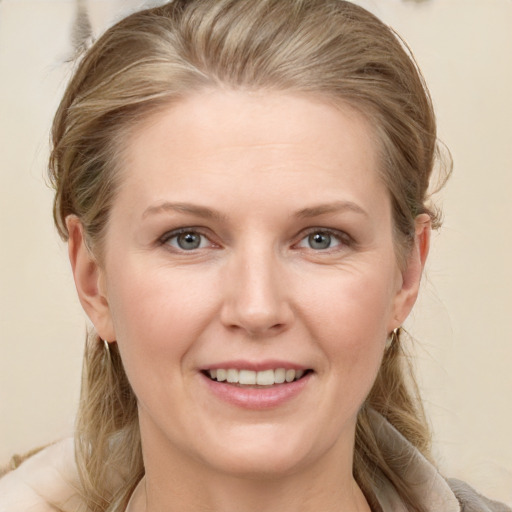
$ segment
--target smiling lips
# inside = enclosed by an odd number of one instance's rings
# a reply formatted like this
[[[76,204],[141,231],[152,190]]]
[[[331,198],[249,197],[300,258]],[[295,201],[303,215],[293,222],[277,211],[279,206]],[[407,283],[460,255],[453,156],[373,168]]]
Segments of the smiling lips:
[[[273,409],[282,406],[306,389],[314,373],[313,369],[298,364],[280,360],[271,360],[257,362],[237,360],[215,364],[209,367],[203,367],[200,372],[203,376],[203,381],[211,393],[222,401],[240,408],[252,410]]]
[[[243,386],[272,386],[276,384],[290,383],[294,381],[298,380],[304,376],[305,371],[300,369],[287,369],[283,368],[269,369],[261,371],[256,371],[245,369],[240,370],[231,368],[225,369],[220,368],[207,370],[207,375],[213,380],[219,382],[226,382],[232,384],[237,384]]]

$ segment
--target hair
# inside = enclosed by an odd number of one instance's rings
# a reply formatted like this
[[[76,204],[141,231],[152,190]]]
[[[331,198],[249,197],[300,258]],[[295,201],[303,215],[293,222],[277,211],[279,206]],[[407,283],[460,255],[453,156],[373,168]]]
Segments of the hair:
[[[373,127],[380,152],[380,174],[390,194],[398,259],[410,249],[417,215],[427,212],[434,228],[440,224],[439,213],[429,206],[429,182],[439,154],[435,118],[428,90],[409,49],[392,30],[365,9],[343,0],[176,0],[162,6],[134,13],[107,30],[84,56],[68,86],[54,119],[49,174],[55,190],[54,219],[61,237],[68,239],[65,220],[70,213],[78,216],[84,228],[87,245],[99,262],[110,210],[122,176],[123,143],[142,120],[186,96],[211,88],[305,93],[323,97],[361,112]],[[144,472],[135,397],[126,376],[116,343],[111,343],[109,353],[95,332],[90,332],[86,344],[82,389],[75,436],[78,467],[87,504],[93,512],[122,510]],[[384,451],[376,441],[368,409],[374,409],[392,423],[424,455],[430,459],[430,434],[404,345],[397,341],[386,351],[377,379],[358,416],[353,470],[355,478],[372,506],[377,507],[373,490],[383,475],[391,482],[410,511],[422,512],[397,469],[405,462]]]

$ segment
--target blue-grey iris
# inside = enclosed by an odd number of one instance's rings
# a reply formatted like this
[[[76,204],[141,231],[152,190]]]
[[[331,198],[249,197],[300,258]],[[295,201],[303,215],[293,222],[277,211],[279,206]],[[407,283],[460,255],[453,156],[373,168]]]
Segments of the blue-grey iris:
[[[308,241],[311,248],[320,250],[329,248],[331,244],[331,236],[327,233],[318,232],[308,235]]]
[[[184,250],[191,250],[199,248],[201,241],[201,235],[197,233],[191,232],[187,232],[181,234],[177,236],[177,243],[180,248]]]

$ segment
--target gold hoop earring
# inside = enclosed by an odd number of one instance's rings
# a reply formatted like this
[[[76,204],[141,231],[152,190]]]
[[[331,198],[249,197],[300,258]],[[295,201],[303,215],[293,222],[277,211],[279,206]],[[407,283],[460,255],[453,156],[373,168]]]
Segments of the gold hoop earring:
[[[386,351],[390,349],[394,344],[399,342],[399,334],[401,327],[398,327],[393,330],[389,335],[386,341],[385,348]]]

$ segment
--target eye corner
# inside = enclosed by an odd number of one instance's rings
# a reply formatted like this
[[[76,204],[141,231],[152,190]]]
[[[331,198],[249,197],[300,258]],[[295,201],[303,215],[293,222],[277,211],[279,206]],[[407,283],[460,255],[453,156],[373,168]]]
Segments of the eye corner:
[[[318,227],[314,227],[307,230],[299,235],[299,240],[294,246],[300,249],[304,249],[313,251],[316,253],[327,253],[327,254],[345,249],[353,245],[354,241],[346,232],[335,229]]]
[[[192,253],[202,249],[215,248],[220,248],[219,244],[212,240],[213,237],[202,229],[197,227],[185,227],[168,231],[161,236],[157,241],[160,246],[177,253]]]

